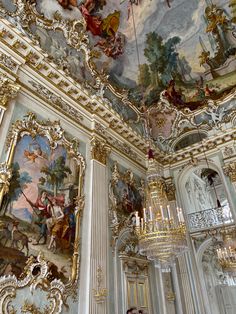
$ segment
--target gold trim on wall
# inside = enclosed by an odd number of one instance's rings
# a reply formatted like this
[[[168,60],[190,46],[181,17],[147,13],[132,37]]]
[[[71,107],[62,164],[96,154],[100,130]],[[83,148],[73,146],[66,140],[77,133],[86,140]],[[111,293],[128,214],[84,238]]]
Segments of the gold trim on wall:
[[[76,225],[74,247],[72,262],[71,274],[68,282],[64,285],[63,298],[65,298],[70,295],[76,294],[77,286],[79,275],[80,247],[80,233],[81,217],[84,206],[84,197],[83,193],[84,185],[85,163],[84,157],[80,153],[78,149],[79,147],[79,142],[75,139],[69,139],[65,136],[65,132],[62,128],[59,121],[52,121],[48,120],[42,121],[38,121],[36,115],[30,111],[24,118],[23,120],[17,120],[12,126],[7,137],[7,149],[6,160],[4,164],[1,164],[0,171],[0,206],[1,206],[4,194],[7,193],[11,177],[11,168],[17,143],[24,135],[28,135],[34,138],[38,135],[44,136],[48,139],[50,147],[54,150],[58,145],[62,145],[66,149],[68,156],[76,162],[78,167],[78,193],[75,202],[75,215]],[[23,277],[27,275],[25,271],[22,275]],[[45,279],[47,281],[46,276]]]
[[[107,158],[111,150],[109,146],[108,146],[106,142],[94,136],[91,139],[91,159],[98,161],[104,165],[106,165],[107,161]]]
[[[0,108],[3,108],[5,111],[7,108],[7,106],[10,100],[14,99],[17,95],[19,91],[20,87],[18,84],[12,82],[7,76],[2,73],[0,73]]]

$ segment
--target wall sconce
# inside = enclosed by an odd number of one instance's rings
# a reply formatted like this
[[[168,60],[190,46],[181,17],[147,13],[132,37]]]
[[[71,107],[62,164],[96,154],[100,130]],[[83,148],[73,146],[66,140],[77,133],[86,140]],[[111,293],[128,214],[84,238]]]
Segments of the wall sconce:
[[[103,272],[102,271],[102,267],[100,266],[98,266],[97,271],[97,277],[96,275],[97,281],[97,289],[93,289],[94,297],[96,303],[103,303],[105,300],[108,293],[108,290],[105,288],[101,288],[102,280],[102,276]]]

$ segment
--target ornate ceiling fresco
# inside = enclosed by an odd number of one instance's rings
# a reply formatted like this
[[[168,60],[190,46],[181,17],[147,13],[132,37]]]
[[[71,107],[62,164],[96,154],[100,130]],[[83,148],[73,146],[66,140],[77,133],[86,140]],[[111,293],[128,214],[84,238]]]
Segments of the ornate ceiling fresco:
[[[14,0],[10,1],[2,0],[2,15],[8,18],[22,31],[35,40],[48,55],[48,59],[54,61],[58,66],[91,92],[99,96],[116,111],[139,133],[144,134],[147,124],[143,121],[148,121],[151,128],[151,137],[162,150],[169,151],[174,149],[175,139],[187,131],[196,130],[197,125],[206,132],[213,128],[220,128],[221,123],[232,119],[232,110],[236,106],[234,99],[236,80],[236,15],[236,1],[216,0],[71,0]]]

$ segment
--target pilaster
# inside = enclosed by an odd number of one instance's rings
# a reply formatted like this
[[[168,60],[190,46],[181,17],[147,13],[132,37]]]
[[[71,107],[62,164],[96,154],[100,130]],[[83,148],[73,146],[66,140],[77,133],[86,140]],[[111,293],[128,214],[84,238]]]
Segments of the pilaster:
[[[231,209],[233,209],[232,215],[233,215],[234,220],[236,220],[236,180],[236,161],[231,161],[227,163],[226,164],[223,168],[224,175],[226,176],[227,186],[225,187],[230,191],[227,191],[227,194],[231,196],[229,197],[232,198],[232,204]]]
[[[20,88],[19,85],[10,80],[6,75],[1,72],[0,73],[0,127],[4,116],[4,114],[8,107],[10,101],[16,97]]]
[[[107,158],[110,150],[105,141],[97,137],[93,136],[91,140],[91,197],[92,195],[91,206],[92,213],[91,220],[91,244],[90,267],[89,310],[89,314],[106,314],[107,313],[108,275],[109,274],[108,267],[108,241],[109,237],[108,230],[108,186],[106,166]]]

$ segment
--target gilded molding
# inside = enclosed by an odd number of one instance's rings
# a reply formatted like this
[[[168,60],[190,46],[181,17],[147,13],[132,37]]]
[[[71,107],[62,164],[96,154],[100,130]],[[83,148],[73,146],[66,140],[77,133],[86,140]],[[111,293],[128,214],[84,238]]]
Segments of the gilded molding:
[[[9,180],[11,176],[10,170],[12,165],[15,150],[18,140],[25,135],[30,135],[33,139],[37,136],[46,136],[50,146],[53,150],[60,145],[63,145],[71,159],[75,160],[78,167],[78,194],[75,201],[76,206],[75,211],[76,227],[75,238],[72,257],[72,261],[71,274],[63,289],[63,298],[70,295],[72,297],[76,295],[78,281],[79,277],[80,253],[80,233],[81,217],[84,206],[84,198],[83,189],[85,169],[86,166],[84,158],[79,151],[79,143],[77,139],[67,137],[64,130],[61,126],[60,121],[53,121],[47,120],[39,121],[34,113],[30,112],[22,120],[18,120],[13,124],[11,129],[8,134],[6,141],[7,149],[5,164],[2,164],[0,171],[0,184],[6,182],[3,186],[2,191],[2,198],[9,186]],[[61,312],[49,312],[57,314]],[[8,313],[7,311],[2,313]],[[0,288],[1,290],[1,283]]]
[[[115,161],[113,165],[112,170],[111,177],[109,185],[109,206],[110,226],[112,234],[112,246],[114,250],[116,242],[120,234],[126,230],[132,233],[133,229],[133,223],[132,219],[134,212],[128,213],[121,212],[119,197],[115,191],[115,189],[120,179],[124,184],[128,185],[137,190],[137,191],[143,199],[145,184],[144,180],[142,178],[139,183],[134,176],[134,173],[129,169],[123,172],[119,168],[119,164]],[[133,246],[129,252],[134,253],[133,250],[134,246]],[[120,249],[123,250],[124,248]],[[133,243],[134,244],[134,240]]]
[[[125,134],[128,143],[135,146],[140,152],[145,153],[146,151],[146,144],[144,139],[140,135],[135,132],[134,133],[125,121],[120,125],[120,120],[117,116],[117,114],[108,104],[109,100],[99,98],[99,96],[90,94],[87,93],[88,89],[86,86],[86,90],[75,81],[67,79],[68,75],[64,71],[59,69],[58,65],[52,63],[47,57],[45,53],[32,52],[32,46],[34,42],[29,43],[20,35],[18,30],[11,26],[3,20],[2,21],[5,28],[3,32],[0,31],[1,42],[12,50],[18,55],[26,60],[27,65],[47,82],[53,85],[54,89],[66,94],[69,98],[77,103],[84,108],[90,113],[94,113],[100,117],[104,122],[110,124],[113,131],[121,135]],[[123,143],[109,135],[109,138],[113,139],[114,145],[120,151],[130,156],[133,155],[133,159],[137,161],[137,157],[135,152],[131,150],[128,144]],[[22,44],[27,46],[27,50],[23,52],[12,45],[13,38],[15,42],[21,40]],[[63,80],[70,85],[68,88],[61,88],[57,82],[59,82]],[[158,150],[155,151],[156,155],[162,159],[164,155]],[[48,77],[52,71],[55,75],[59,76],[58,79]],[[42,99],[46,96],[38,93]],[[75,118],[67,113],[69,117],[75,120]],[[141,157],[138,162],[142,162]],[[60,108],[55,106],[55,107],[61,111]],[[13,33],[12,27],[14,31]]]
[[[5,111],[7,108],[8,102],[16,97],[19,91],[20,87],[18,84],[12,82],[8,77],[1,73],[0,76],[0,107],[4,109]]]
[[[102,269],[103,268],[99,265],[97,269],[97,273],[96,277],[97,283],[97,289],[93,289],[93,295],[96,303],[101,303],[105,302],[106,296],[107,298],[108,290],[106,288],[102,288],[103,273]]]
[[[83,116],[79,113],[80,112],[71,106],[60,97],[56,95],[48,89],[41,84],[33,81],[29,81],[29,82],[33,87],[35,89],[37,93],[50,102],[51,105],[58,110],[63,112],[64,114],[68,115],[74,119],[78,122],[84,121],[83,120]]]
[[[3,197],[9,190],[10,182],[10,180],[12,176],[12,171],[8,165],[6,164],[8,163],[0,163],[0,205],[1,205]]]
[[[45,292],[45,299],[48,303],[43,310],[38,310],[40,309],[36,305],[29,303],[26,299],[21,308],[21,313],[44,314],[57,314],[61,313],[63,308],[63,304],[65,304],[65,298],[64,294],[65,290],[65,286],[61,280],[55,279],[49,282],[50,272],[51,272],[50,265],[43,255],[39,254],[37,258],[31,256],[28,260],[24,270],[24,274],[18,279],[13,275],[4,276],[0,278],[0,308],[2,314],[16,313],[14,303],[18,304],[17,298],[17,290],[24,288],[29,287],[29,291],[32,295],[39,289]]]
[[[223,169],[225,175],[229,177],[232,182],[236,182],[236,162],[232,162],[232,163],[227,164]]]
[[[175,185],[172,181],[171,179],[171,182],[166,182],[166,194],[168,201],[175,201],[176,199],[175,193],[176,189]]]
[[[128,91],[119,89],[111,85],[108,74],[98,69],[94,59],[98,57],[98,52],[91,49],[90,44],[89,37],[86,31],[86,24],[84,19],[74,20],[64,20],[62,16],[57,12],[53,15],[52,20],[47,19],[37,11],[36,0],[27,1],[25,0],[15,0],[16,10],[12,12],[1,7],[1,12],[2,16],[10,16],[14,18],[20,17],[22,27],[31,38],[33,42],[38,44],[36,36],[33,35],[29,27],[33,24],[43,29],[55,31],[60,30],[63,34],[67,44],[79,52],[83,52],[86,64],[90,72],[94,79],[93,89],[96,89],[95,95],[90,95],[90,101],[92,98],[92,104],[96,102],[96,108],[102,117],[101,111],[104,111],[104,104],[111,106],[111,102],[104,96],[104,89],[107,88],[123,102],[127,106],[131,107],[137,115],[137,121],[141,120],[145,117],[145,113],[141,112],[128,98]],[[189,109],[179,110],[169,103],[164,96],[164,91],[160,96],[160,100],[154,107],[162,112],[163,107],[168,110],[176,111],[177,115],[176,119],[172,127],[171,133],[168,139],[170,145],[174,143],[171,138],[177,138],[184,129],[180,126],[187,121],[190,130],[196,130],[196,126],[204,130],[208,130],[214,128],[220,128],[221,123],[231,121],[235,115],[234,111],[226,114],[224,108],[218,111],[218,107],[222,105],[227,101],[234,98],[236,91],[234,90],[226,97],[214,102],[210,100],[201,108],[193,112]],[[64,73],[68,75],[68,67],[66,67],[66,60],[63,60],[63,66],[54,57],[54,61],[57,66],[56,70],[48,71],[48,78],[57,78],[58,76],[57,69],[65,69]],[[195,116],[204,113],[211,118],[212,125],[208,126],[202,121],[200,125],[196,124]],[[15,49],[25,50],[26,44],[19,40],[15,40],[13,45]],[[36,61],[38,69],[43,69],[47,71],[49,69],[49,63],[45,68],[45,63],[40,61]],[[66,86],[67,82],[62,79],[58,85]],[[146,145],[139,139],[139,143],[135,143],[141,147]],[[87,109],[93,110],[94,106],[89,107],[88,103]],[[159,120],[159,124],[163,125],[163,120]],[[162,159],[164,155],[158,152],[158,153]],[[154,108],[151,106],[148,113]],[[31,57],[26,60],[31,62]],[[133,139],[133,143],[138,142]],[[118,129],[115,130],[121,134]],[[129,128],[123,128],[127,130]]]
[[[92,137],[91,142],[91,159],[92,159],[96,160],[105,165],[106,165],[107,161],[107,158],[111,150],[110,148],[105,141],[102,140],[97,138],[98,137]]]
[[[129,145],[125,143],[120,141],[113,137],[108,134],[107,129],[101,123],[95,122],[95,129],[97,133],[98,133],[106,139],[109,144],[113,146],[117,149],[125,154],[136,161],[138,160],[143,161],[139,159],[138,154],[135,153]]]
[[[18,69],[18,65],[11,57],[4,54],[5,53],[0,53],[0,64],[9,71],[9,70],[13,72],[14,73],[16,73]]]

